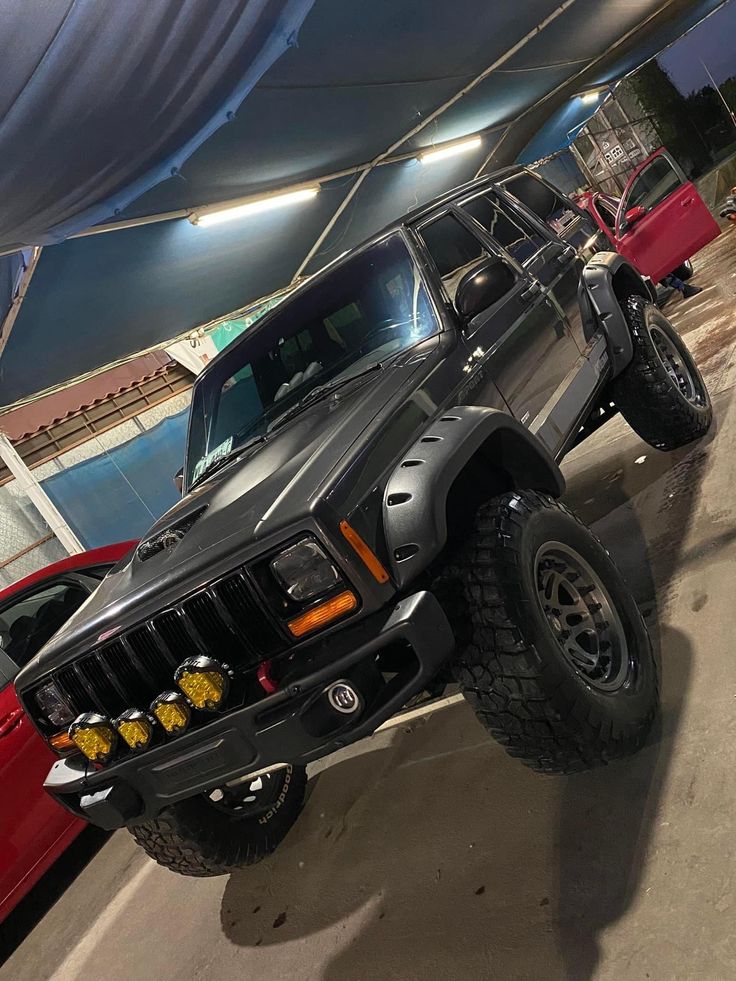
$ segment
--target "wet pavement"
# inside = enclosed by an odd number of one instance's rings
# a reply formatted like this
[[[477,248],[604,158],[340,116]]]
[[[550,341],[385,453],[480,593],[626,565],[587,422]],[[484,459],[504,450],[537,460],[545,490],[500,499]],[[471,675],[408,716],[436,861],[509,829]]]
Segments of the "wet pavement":
[[[4,930],[5,949],[16,947],[0,970],[1,981],[104,977],[106,981],[208,979],[331,981],[495,979],[604,979],[608,981],[721,981],[736,977],[735,889],[736,737],[736,410],[736,233],[735,227],[697,257],[695,281],[706,290],[691,301],[672,300],[667,311],[695,353],[713,394],[716,421],[708,438],[670,455],[645,445],[616,418],[567,458],[568,500],[596,529],[625,571],[647,618],[662,665],[663,715],[649,747],[631,760],[570,778],[540,777],[511,760],[489,740],[464,704],[379,735],[333,759],[314,781],[306,811],[278,853],[250,871],[211,880],[183,879],[148,861],[124,832],[87,847],[52,883],[66,888],[33,929],[28,929],[53,887],[44,881]]]

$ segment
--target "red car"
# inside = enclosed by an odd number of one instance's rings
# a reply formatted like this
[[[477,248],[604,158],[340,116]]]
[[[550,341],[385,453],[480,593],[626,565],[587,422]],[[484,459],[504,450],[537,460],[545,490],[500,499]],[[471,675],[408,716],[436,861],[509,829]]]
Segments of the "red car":
[[[692,273],[687,260],[720,234],[719,227],[699,193],[666,150],[660,149],[635,169],[619,199],[597,192],[586,192],[577,199],[577,203],[588,211],[616,250],[657,284],[671,272],[683,280]]]
[[[12,682],[18,672],[89,597],[109,570],[135,546],[137,542],[124,542],[68,557],[31,575],[0,592],[0,785],[3,789],[0,798],[0,922],[4,918],[87,824],[63,809],[46,794],[42,786],[50,766],[56,759],[24,714],[16,697]]]

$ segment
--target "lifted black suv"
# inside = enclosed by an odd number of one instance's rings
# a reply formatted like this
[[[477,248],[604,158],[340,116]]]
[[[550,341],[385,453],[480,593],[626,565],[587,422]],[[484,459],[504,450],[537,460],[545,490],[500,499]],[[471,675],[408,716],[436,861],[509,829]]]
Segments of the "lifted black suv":
[[[59,755],[45,786],[64,806],[105,828],[127,826],[144,849],[162,864],[188,875],[217,875],[260,859],[282,840],[302,807],[306,764],[370,734],[404,707],[457,683],[481,722],[510,753],[541,772],[567,773],[630,754],[644,743],[658,704],[657,673],[647,632],[632,596],[603,546],[560,502],[565,483],[557,462],[575,441],[617,409],[648,444],[670,450],[705,434],[712,418],[709,395],[684,343],[654,303],[652,287],[619,255],[602,251],[590,218],[533,173],[516,169],[464,186],[399,221],[314,277],[209,364],[194,386],[181,502],[158,522],[133,554],[19,676],[17,686],[28,714]]]

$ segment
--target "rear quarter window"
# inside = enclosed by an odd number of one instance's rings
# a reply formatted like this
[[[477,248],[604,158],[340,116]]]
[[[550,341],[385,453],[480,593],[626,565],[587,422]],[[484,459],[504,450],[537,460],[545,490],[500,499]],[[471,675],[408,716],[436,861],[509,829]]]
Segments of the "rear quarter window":
[[[527,172],[523,172],[509,178],[502,182],[503,188],[546,224],[560,239],[576,246],[582,245],[596,230],[595,224],[591,216],[580,214],[565,195],[556,191],[538,178]]]

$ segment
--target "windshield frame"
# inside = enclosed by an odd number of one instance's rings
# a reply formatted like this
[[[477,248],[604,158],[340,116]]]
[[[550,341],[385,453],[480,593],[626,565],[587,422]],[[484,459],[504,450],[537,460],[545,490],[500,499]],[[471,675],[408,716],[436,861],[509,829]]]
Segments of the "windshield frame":
[[[284,314],[290,305],[333,276],[339,276],[341,268],[356,257],[378,247],[389,239],[399,237],[424,289],[433,317],[435,329],[415,342],[391,354],[386,360],[391,361],[411,351],[415,346],[448,329],[446,311],[439,305],[435,286],[429,274],[425,258],[407,227],[403,225],[395,225],[329,263],[249,328],[236,340],[225,348],[207,365],[194,382],[187,424],[187,434],[183,470],[184,485],[183,497],[195,486],[207,480],[207,474],[200,474],[198,478],[190,477],[190,454],[197,390],[214,376],[223,375],[222,382],[228,378],[231,367],[228,362],[238,363],[236,353],[249,345],[257,334],[268,329],[274,320]],[[238,446],[233,445],[230,455],[234,456]],[[244,439],[243,446],[250,440]]]

